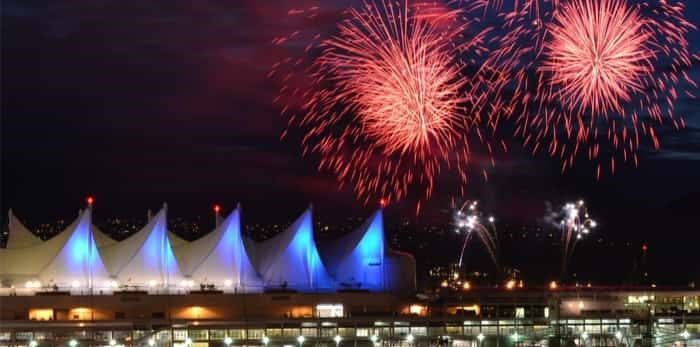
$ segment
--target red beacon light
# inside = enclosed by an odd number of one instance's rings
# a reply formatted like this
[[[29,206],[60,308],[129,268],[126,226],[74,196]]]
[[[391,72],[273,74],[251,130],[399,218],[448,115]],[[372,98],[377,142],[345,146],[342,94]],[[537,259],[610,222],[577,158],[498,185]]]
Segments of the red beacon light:
[[[381,208],[385,208],[386,207],[388,203],[387,199],[383,198],[380,198],[379,203],[379,204]]]
[[[648,246],[645,244],[643,244],[642,247],[642,251],[645,252],[648,250]]]
[[[218,214],[219,213],[221,209],[220,205],[216,204],[213,207],[214,212]]]
[[[90,206],[92,206],[94,202],[94,198],[91,196],[87,196],[86,199],[86,203]]]

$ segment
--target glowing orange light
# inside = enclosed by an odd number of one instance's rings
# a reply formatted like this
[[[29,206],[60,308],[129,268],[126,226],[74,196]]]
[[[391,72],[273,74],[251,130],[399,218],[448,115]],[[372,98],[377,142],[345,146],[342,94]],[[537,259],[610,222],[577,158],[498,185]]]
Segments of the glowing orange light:
[[[381,208],[385,208],[386,207],[388,203],[386,199],[385,198],[382,198],[379,200],[379,204]]]
[[[549,285],[549,288],[552,290],[554,290],[558,288],[558,285],[556,281],[551,281]]]
[[[89,206],[92,206],[94,202],[94,198],[91,196],[87,196],[86,201]]]
[[[463,287],[464,290],[468,290],[471,289],[471,286],[469,282],[464,282],[462,287]]]
[[[510,290],[514,289],[516,285],[516,281],[514,280],[510,280],[506,283],[506,287],[509,291]]]
[[[220,205],[216,204],[213,207],[213,209],[215,213],[219,213],[221,208]]]
[[[444,281],[441,282],[441,287],[448,287],[448,283],[446,280]]]

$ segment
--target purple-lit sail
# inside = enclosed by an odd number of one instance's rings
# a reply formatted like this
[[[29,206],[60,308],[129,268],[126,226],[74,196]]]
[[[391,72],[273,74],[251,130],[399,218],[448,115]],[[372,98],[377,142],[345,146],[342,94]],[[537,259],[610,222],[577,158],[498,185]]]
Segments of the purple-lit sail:
[[[70,235],[65,243],[60,249],[57,254],[53,254],[53,259],[45,266],[41,270],[38,277],[41,282],[47,284],[55,284],[59,286],[86,287],[100,286],[109,279],[108,275],[99,253],[91,227],[91,209],[87,208],[81,215],[77,224],[72,231],[63,231]]]
[[[341,238],[324,250],[323,254],[330,273],[336,279],[339,289],[362,289],[380,291],[385,288],[384,273],[385,267],[384,260],[385,244],[382,209],[373,214],[361,227]]]
[[[113,246],[105,247],[102,251],[106,266],[111,276],[117,279],[119,283],[124,284],[158,286],[166,286],[180,283],[182,276],[167,235],[167,224],[166,219],[167,209],[165,205],[162,210],[140,231],[127,239]]]
[[[220,288],[233,291],[250,291],[262,288],[262,281],[253,267],[246,250],[241,236],[240,215],[240,208],[237,208],[212,232],[197,240],[174,249],[183,274],[191,279],[196,284],[213,284]]]
[[[328,274],[318,252],[313,236],[312,212],[309,208],[285,231],[261,244],[256,255],[258,261],[260,273],[267,287],[284,287],[301,291],[318,290],[329,290],[334,288],[334,282]]]

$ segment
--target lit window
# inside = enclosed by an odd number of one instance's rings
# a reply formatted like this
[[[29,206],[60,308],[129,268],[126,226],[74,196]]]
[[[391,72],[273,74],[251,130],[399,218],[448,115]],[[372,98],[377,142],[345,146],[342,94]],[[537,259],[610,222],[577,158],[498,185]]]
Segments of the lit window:
[[[342,318],[344,315],[344,309],[342,304],[318,304],[316,307],[316,316],[320,318]]]

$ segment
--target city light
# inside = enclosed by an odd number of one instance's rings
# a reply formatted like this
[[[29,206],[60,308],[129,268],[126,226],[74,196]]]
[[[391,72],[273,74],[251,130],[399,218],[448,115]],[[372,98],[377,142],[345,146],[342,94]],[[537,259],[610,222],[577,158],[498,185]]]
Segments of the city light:
[[[187,338],[185,341],[185,344],[188,345],[188,346],[192,344],[192,340],[191,338]]]
[[[468,290],[471,289],[471,285],[470,282],[464,282],[462,286],[464,290]]]
[[[231,337],[227,336],[224,339],[224,343],[228,346],[232,344],[233,340]]]
[[[111,346],[115,346],[116,344],[116,340],[112,339],[110,339],[109,344]]]
[[[303,346],[304,340],[305,342],[305,337],[301,335],[297,337],[297,341],[301,347],[302,344]]]
[[[152,338],[148,340],[148,345],[152,347],[155,345],[155,340]]]
[[[688,330],[685,330],[680,334],[683,339],[688,339],[690,336],[690,332],[689,334]]]
[[[506,287],[508,290],[512,290],[514,289],[516,285],[516,281],[514,280],[510,280],[506,283]]]
[[[29,346],[32,347],[36,347],[38,346],[38,342],[36,340],[32,340],[31,342],[30,340]]]
[[[266,347],[269,344],[270,340],[268,336],[263,336],[262,338],[262,342]]]
[[[413,343],[415,338],[414,337],[412,334],[408,334],[406,337],[406,341],[410,344]]]
[[[480,343],[485,339],[485,335],[483,333],[479,333],[477,336],[477,340],[478,339]]]
[[[341,336],[337,335],[332,339],[335,341],[337,347],[339,345],[342,339]]]
[[[378,340],[378,336],[376,335],[371,335],[370,340],[374,343],[372,344],[377,344]]]
[[[616,331],[615,333],[615,337],[619,340],[621,340],[623,336],[621,331]]]
[[[581,335],[581,339],[586,340],[587,340],[589,336],[587,332],[583,332]]]
[[[551,281],[549,285],[549,288],[552,290],[554,290],[558,288],[558,285],[556,281]]]
[[[69,346],[72,347],[76,347],[78,344],[77,340],[73,339],[72,338],[69,342]]]

